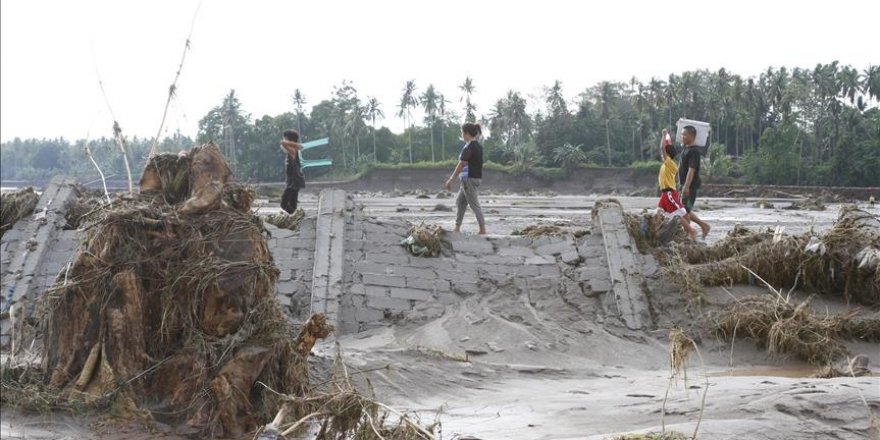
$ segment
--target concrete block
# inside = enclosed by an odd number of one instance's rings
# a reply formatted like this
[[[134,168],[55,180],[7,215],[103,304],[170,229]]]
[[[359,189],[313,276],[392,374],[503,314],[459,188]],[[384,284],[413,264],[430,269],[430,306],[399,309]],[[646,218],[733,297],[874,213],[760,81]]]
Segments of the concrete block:
[[[368,273],[371,274],[389,274],[393,273],[393,267],[387,264],[381,263],[376,263],[365,261],[361,262],[356,262],[353,266],[355,271],[364,274]]]
[[[368,253],[368,260],[375,263],[379,263],[395,265],[409,265],[410,261],[410,257],[406,252],[403,247],[399,247],[399,252],[393,253]]]
[[[536,255],[534,251],[530,247],[516,246],[510,246],[512,247],[501,248],[499,249],[496,257],[532,257]]]
[[[366,285],[364,288],[365,295],[368,297],[371,296],[375,296],[380,297],[389,296],[388,292],[388,288],[383,286],[378,286]]]
[[[479,283],[461,282],[456,282],[458,281],[452,283],[452,290],[457,294],[467,296],[477,294],[482,291],[478,284]]]
[[[519,236],[513,236],[508,238],[509,240],[509,245],[512,247],[529,247],[533,245],[533,239],[529,237]]]
[[[400,287],[406,287],[406,280],[404,277],[378,274],[363,274],[363,280],[364,284],[379,286]]]
[[[544,256],[536,256],[534,257],[530,257],[525,259],[524,264],[529,265],[555,265],[556,261],[552,257]]]
[[[408,266],[422,268],[431,268],[432,270],[447,269],[453,269],[455,260],[452,258],[435,257],[427,258],[418,258],[412,257]]]
[[[284,295],[288,295],[293,294],[296,290],[296,282],[290,281],[283,282],[278,282],[277,287],[278,292]]]
[[[540,266],[532,265],[519,265],[521,266],[516,266],[510,267],[515,270],[511,273],[518,276],[527,276],[525,277],[538,276],[540,273]]]
[[[539,267],[540,276],[551,277],[557,278],[561,276],[561,271],[557,265],[544,265]]]
[[[380,320],[384,319],[385,315],[384,311],[370,308],[362,308],[355,311],[356,318],[359,323],[380,321]]]
[[[412,300],[393,297],[367,297],[366,302],[367,306],[375,309],[384,310],[388,310],[393,313],[397,313],[410,310],[412,309]]]
[[[434,270],[418,268],[408,267],[404,266],[402,267],[398,267],[394,269],[394,274],[398,276],[403,276],[407,278],[415,278],[430,279],[432,280],[437,278],[437,274]]]
[[[604,247],[601,243],[596,245],[581,245],[577,247],[579,253],[584,259],[588,259],[600,257],[604,255],[605,251]]]
[[[428,290],[433,290],[435,287],[435,283],[437,280],[433,279],[429,279],[417,277],[406,277],[406,287],[411,288],[421,289]]]
[[[558,279],[539,276],[540,277],[530,278],[527,281],[527,285],[530,290],[549,290],[554,288]]]
[[[392,287],[390,290],[390,296],[393,298],[408,299],[406,300],[426,301],[431,300],[433,296],[433,292],[428,290],[415,289],[411,288],[400,288]]]
[[[453,249],[456,253],[461,252],[482,255],[494,253],[494,248],[492,244],[484,239],[478,238],[473,238],[467,241],[454,242],[452,245]]]
[[[581,267],[576,270],[577,277],[581,281],[588,281],[594,279],[599,279],[610,280],[610,275],[608,269],[605,267]]]
[[[450,292],[451,290],[451,286],[450,281],[446,280],[439,279],[434,281],[435,289],[439,292]]]
[[[352,284],[349,288],[348,290],[351,294],[356,295],[365,295],[366,293],[365,285],[363,284],[358,283],[356,284]]]
[[[542,245],[534,249],[536,254],[543,255],[557,255],[574,250],[571,242],[567,240],[563,241],[559,241]]]
[[[478,257],[478,256],[461,253],[456,253],[454,257],[457,262],[467,264],[479,264],[483,261],[482,257]]]
[[[505,256],[500,254],[501,253],[494,255],[488,255],[481,258],[483,263],[499,265],[521,265],[523,260],[524,255],[522,256]],[[514,248],[505,248],[501,250],[508,250]],[[528,249],[526,248],[518,248],[521,249]],[[535,254],[531,254],[532,256]]]
[[[571,250],[561,254],[561,258],[564,263],[573,265],[580,261],[580,257],[579,253],[575,250]]]
[[[460,297],[452,293],[447,292],[443,292],[435,295],[435,300],[444,305],[449,305],[454,304],[460,301]]]
[[[600,278],[597,278],[589,280],[590,291],[597,293],[607,292],[611,290],[611,281],[607,278],[604,279]]]
[[[437,271],[438,278],[442,280],[447,280],[453,282],[466,282],[475,283],[479,281],[479,277],[477,275],[475,269],[473,272],[463,271],[458,271],[454,270],[441,270]]]

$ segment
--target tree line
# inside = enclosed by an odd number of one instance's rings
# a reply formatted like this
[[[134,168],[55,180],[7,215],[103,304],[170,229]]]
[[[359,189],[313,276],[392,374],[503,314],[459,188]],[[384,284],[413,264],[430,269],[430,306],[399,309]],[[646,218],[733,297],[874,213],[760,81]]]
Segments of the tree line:
[[[487,159],[522,170],[537,167],[552,167],[566,170],[586,166],[656,166],[655,151],[661,128],[673,128],[679,117],[710,122],[712,147],[704,159],[705,172],[717,180],[769,184],[880,186],[880,65],[861,70],[834,62],[809,68],[770,67],[756,76],[745,77],[722,69],[689,71],[644,81],[634,77],[626,82],[604,81],[568,96],[559,80],[545,87],[538,102],[512,89],[486,109],[477,108],[473,98],[480,90],[474,78],[466,77],[455,90],[445,91],[410,80],[401,85],[400,100],[388,104],[361,93],[353,82],[345,81],[331,89],[331,93],[308,108],[309,100],[298,88],[292,93],[290,112],[257,118],[248,113],[232,89],[200,122],[196,142],[214,141],[224,149],[241,181],[283,181],[278,140],[281,130],[295,127],[306,140],[330,137],[330,147],[305,152],[315,158],[333,158],[335,173],[352,173],[374,163],[405,163],[454,160],[461,146],[459,128],[462,122],[481,122],[487,129],[484,145]],[[2,173],[7,180],[48,171],[89,174],[89,163],[78,151],[83,141],[17,139],[3,144]],[[114,174],[122,173],[111,139],[92,140],[109,154],[102,159]],[[186,150],[195,142],[178,134],[162,142],[162,151]],[[130,139],[130,156],[143,161],[149,140]],[[395,134],[380,122],[400,118],[406,130]]]

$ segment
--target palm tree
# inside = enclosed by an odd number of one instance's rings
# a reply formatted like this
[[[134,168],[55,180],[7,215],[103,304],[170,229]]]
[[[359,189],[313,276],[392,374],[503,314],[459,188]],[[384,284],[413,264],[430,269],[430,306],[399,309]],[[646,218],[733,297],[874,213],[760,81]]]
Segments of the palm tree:
[[[566,171],[566,173],[570,175],[577,165],[585,161],[586,160],[586,156],[582,149],[582,145],[574,145],[566,143],[564,145],[557,147],[553,150],[554,160],[559,163]]]
[[[441,153],[445,154],[445,131],[447,127],[447,118],[446,105],[449,101],[447,100],[443,94],[439,94],[438,114],[440,118],[441,126]]]
[[[364,127],[364,119],[367,107],[360,105],[360,100],[356,97],[354,97],[351,103],[351,108],[347,115],[347,119],[345,127],[346,132],[355,140],[356,147],[355,152],[355,163],[360,157],[359,140],[361,131]]]
[[[604,81],[598,84],[598,90],[596,90],[596,94],[600,104],[601,104],[601,112],[604,123],[606,135],[606,142],[608,166],[612,166],[611,157],[610,129],[609,125],[610,117],[610,110],[613,100],[615,100],[617,96],[617,86],[614,84],[607,81]]]
[[[434,144],[434,129],[436,117],[436,113],[438,109],[438,101],[439,97],[436,93],[433,85],[431,83],[421,97],[421,103],[426,113],[426,119],[429,126],[431,145],[431,158],[432,162],[435,161]]]
[[[466,102],[465,109],[465,123],[473,123],[476,121],[476,117],[475,113],[476,107],[472,104],[471,97],[475,90],[472,78],[469,76],[467,76],[463,84],[459,87],[465,94],[464,98]]]
[[[412,140],[411,113],[410,109],[416,107],[418,104],[416,97],[416,87],[415,80],[408,80],[405,84],[404,91],[399,105],[398,106],[399,110],[397,116],[404,118],[405,124],[405,130],[409,130],[409,155],[410,163],[413,163]]]
[[[365,114],[371,120],[372,124],[373,152],[374,160],[378,161],[376,146],[376,122],[377,118],[384,118],[384,114],[380,107],[380,103],[376,97],[369,97],[366,105]]]
[[[531,132],[531,119],[526,110],[527,102],[517,91],[509,90],[504,108],[507,112],[505,118],[509,132],[508,139],[513,141],[514,145],[524,143],[525,139]]]
[[[865,71],[863,75],[864,82],[863,87],[864,92],[868,95],[869,99],[872,99],[876,101],[880,101],[880,66],[869,66]]]
[[[301,137],[303,135],[302,130],[302,119],[304,106],[306,103],[306,98],[302,92],[297,87],[292,98],[296,110],[298,121],[298,131]]]
[[[496,135],[503,139],[504,143],[509,146],[509,142],[508,129],[509,125],[507,119],[506,101],[502,99],[498,99],[489,114],[489,126],[493,139]]]
[[[546,101],[548,108],[549,115],[553,117],[557,117],[568,114],[568,111],[566,102],[562,92],[562,86],[560,81],[556,80],[553,85],[553,86],[546,90]]]

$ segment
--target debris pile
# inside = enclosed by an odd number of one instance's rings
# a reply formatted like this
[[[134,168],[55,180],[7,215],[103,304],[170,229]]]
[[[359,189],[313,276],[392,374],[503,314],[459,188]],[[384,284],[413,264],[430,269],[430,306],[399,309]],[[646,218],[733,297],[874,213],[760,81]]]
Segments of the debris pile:
[[[139,415],[177,427],[181,433],[203,436],[238,436],[261,425],[278,411],[281,401],[277,393],[303,395],[308,387],[307,356],[316,339],[325,337],[332,328],[319,317],[311,317],[320,325],[306,326],[298,340],[293,340],[293,330],[274,298],[274,286],[279,273],[269,252],[262,221],[250,212],[248,191],[229,183],[231,173],[219,149],[211,143],[194,149],[189,156],[161,155],[151,158],[141,178],[141,196],[116,201],[89,216],[82,227],[88,234],[65,280],[60,279],[46,296],[43,347],[44,384],[63,401],[108,402],[122,415]]]
[[[298,231],[301,222],[305,215],[304,211],[300,207],[292,214],[283,213],[267,215],[264,219],[264,221],[277,227],[294,231]]]
[[[407,233],[407,237],[401,241],[401,245],[405,247],[412,255],[434,257],[440,255],[443,243],[444,231],[439,225],[421,223],[411,226]]]
[[[745,231],[736,232],[712,247],[700,248],[685,244],[670,247],[660,260],[665,262],[667,271],[676,274],[675,279],[681,280],[685,291],[696,292],[705,286],[753,282],[757,277],[775,287],[798,288],[824,294],[842,294],[847,301],[851,300],[870,306],[880,305],[880,218],[854,207],[844,207],[834,227],[824,234],[807,233],[800,235],[788,235],[768,232],[756,233]]]

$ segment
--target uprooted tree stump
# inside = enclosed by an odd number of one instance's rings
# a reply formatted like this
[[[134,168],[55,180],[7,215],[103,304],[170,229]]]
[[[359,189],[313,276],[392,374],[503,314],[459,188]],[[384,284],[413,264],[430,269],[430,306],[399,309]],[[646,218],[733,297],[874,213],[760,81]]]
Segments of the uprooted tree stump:
[[[313,319],[297,340],[274,298],[274,286],[279,272],[268,249],[263,224],[249,211],[253,193],[229,183],[231,174],[219,149],[211,143],[194,149],[188,157],[161,155],[152,158],[143,173],[141,195],[131,200],[118,201],[90,215],[84,227],[88,234],[66,279],[53,288],[48,308],[43,363],[49,385],[70,399],[111,399],[120,406],[180,428],[182,432],[202,436],[239,435],[270,421],[281,405],[277,393],[302,396],[308,385],[307,356],[316,340],[325,337],[333,329],[322,319]]]

